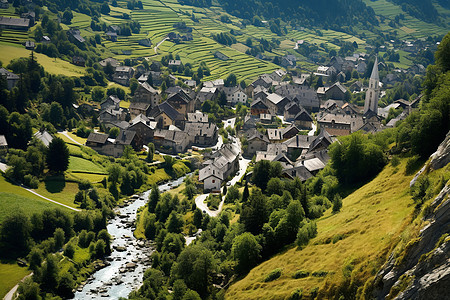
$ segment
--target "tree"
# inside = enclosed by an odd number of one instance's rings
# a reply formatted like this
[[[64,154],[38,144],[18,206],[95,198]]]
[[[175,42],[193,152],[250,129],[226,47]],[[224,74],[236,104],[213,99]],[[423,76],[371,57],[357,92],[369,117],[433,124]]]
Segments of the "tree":
[[[199,245],[196,245],[187,247],[182,251],[178,257],[176,265],[174,265],[173,272],[176,278],[183,279],[187,286],[189,288],[197,292],[203,296],[207,295],[208,288],[212,283],[212,275],[216,268],[212,253],[211,251],[204,247]]]
[[[117,127],[112,127],[109,131],[109,137],[114,139],[119,135],[120,131],[121,130]]]
[[[91,93],[92,99],[95,102],[101,102],[105,97],[105,89],[101,87],[97,86],[93,88]]]
[[[261,257],[260,253],[262,248],[257,241],[254,235],[248,232],[246,232],[241,235],[235,238],[233,242],[232,248],[232,252],[233,256],[237,263],[236,268],[238,272],[242,274],[248,271],[257,264]]]
[[[110,13],[110,9],[108,3],[109,2],[103,2],[103,4],[101,6],[101,13],[104,14],[108,15]]]
[[[446,35],[438,46],[438,48],[435,54],[436,65],[440,68],[443,73],[444,73],[450,70],[450,35],[448,32]]]
[[[111,237],[107,230],[106,229],[102,229],[98,234],[97,239],[100,239],[104,241],[105,245],[105,254],[108,255],[111,253]]]
[[[334,197],[333,203],[333,207],[332,209],[333,213],[335,213],[339,212],[342,207],[342,199],[340,195],[338,194],[337,193]]]
[[[135,95],[134,94],[136,90],[139,86],[139,83],[137,79],[136,78],[132,78],[131,80],[130,78],[130,91],[131,95]]]
[[[46,160],[49,170],[55,172],[63,172],[67,170],[69,165],[69,150],[65,142],[60,138],[56,137],[50,142]]]
[[[148,204],[148,210],[150,213],[154,213],[157,205],[160,199],[160,194],[158,186],[155,184],[153,184],[150,194]]]
[[[18,291],[19,293],[18,297],[15,299],[20,300],[38,300],[42,299],[40,295],[39,296],[40,292],[39,284],[35,282],[30,278],[26,278],[23,282],[19,283]]]
[[[31,231],[31,225],[28,217],[21,211],[17,211],[3,220],[0,229],[0,246],[5,256],[9,256],[13,258],[19,257],[28,251],[30,233]]]
[[[148,151],[146,161],[150,163],[153,162],[154,152],[155,154],[155,147],[153,143],[149,143],[148,146]]]
[[[267,204],[267,199],[262,193],[260,189],[253,189],[248,201],[243,206],[240,218],[240,222],[244,224],[246,230],[254,234],[259,234],[264,223],[268,220],[269,214]]]
[[[200,228],[201,227],[203,218],[203,214],[201,210],[197,208],[196,208],[194,212],[193,220],[193,224],[198,228]]]
[[[54,250],[57,251],[64,245],[65,239],[65,234],[63,229],[59,228],[58,227],[55,231],[53,236],[54,240]]]
[[[58,271],[59,271],[58,264],[56,257],[52,254],[48,254],[46,258],[46,262],[42,268],[41,287],[44,291],[50,292],[55,290],[58,285],[58,278],[59,280]]]
[[[172,211],[167,221],[166,222],[166,227],[169,233],[170,232],[177,233],[181,233],[184,225],[184,221],[182,216],[176,212],[174,211]]]
[[[232,73],[228,75],[224,82],[225,87],[233,87],[237,85],[237,78],[235,74],[233,73]]]
[[[121,178],[123,173],[122,167],[118,164],[112,164],[111,167],[108,168],[108,173],[109,175],[107,180],[114,184],[117,184]]]
[[[68,8],[64,11],[62,21],[65,24],[71,24],[72,18],[73,20],[73,15],[72,11]]]

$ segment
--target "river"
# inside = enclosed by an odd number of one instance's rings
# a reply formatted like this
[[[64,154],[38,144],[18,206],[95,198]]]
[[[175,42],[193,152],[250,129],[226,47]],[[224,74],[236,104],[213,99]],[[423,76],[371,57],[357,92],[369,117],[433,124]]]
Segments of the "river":
[[[131,202],[125,206],[116,210],[116,217],[108,222],[107,229],[109,233],[113,238],[112,247],[112,254],[106,258],[107,266],[97,271],[91,275],[83,287],[76,291],[74,299],[97,299],[101,297],[112,299],[117,299],[120,297],[127,297],[130,292],[139,288],[142,283],[143,274],[150,265],[150,256],[153,251],[148,242],[138,241],[133,234],[137,211],[141,207],[147,203],[150,189],[140,195],[135,201]],[[180,185],[189,174],[180,178],[158,186],[161,193]]]

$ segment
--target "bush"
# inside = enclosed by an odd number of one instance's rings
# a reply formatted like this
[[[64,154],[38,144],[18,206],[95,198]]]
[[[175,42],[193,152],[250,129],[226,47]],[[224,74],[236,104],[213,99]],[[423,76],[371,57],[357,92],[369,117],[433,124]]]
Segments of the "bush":
[[[306,270],[300,270],[296,271],[293,275],[293,278],[296,279],[308,277],[310,274],[310,272]]]
[[[391,160],[391,165],[394,167],[398,166],[400,163],[400,158],[399,160],[398,156],[393,156]]]
[[[312,276],[317,277],[325,277],[328,273],[329,272],[322,270],[318,270],[320,271],[316,271],[312,273]]]
[[[278,268],[273,270],[265,277],[264,281],[267,282],[269,282],[277,279],[281,276],[282,272],[282,269]]]
[[[75,251],[75,250],[72,244],[70,242],[66,247],[64,251],[64,255],[71,259],[73,259]]]
[[[419,158],[420,157],[416,155],[408,159],[405,170],[406,174],[409,175],[413,174],[418,168],[420,164]]]
[[[38,188],[39,184],[39,182],[38,178],[30,174],[28,174],[24,176],[24,184],[30,188],[34,189]]]
[[[298,290],[293,291],[289,299],[292,300],[301,300],[303,296],[302,291],[301,289],[296,289]]]

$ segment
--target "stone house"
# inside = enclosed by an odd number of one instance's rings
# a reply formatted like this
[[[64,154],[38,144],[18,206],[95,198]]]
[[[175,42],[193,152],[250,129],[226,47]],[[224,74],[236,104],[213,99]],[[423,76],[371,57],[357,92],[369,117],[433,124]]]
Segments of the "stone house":
[[[134,73],[134,69],[132,67],[124,66],[118,66],[115,68],[115,72],[113,76],[113,81],[122,85],[127,86],[129,85],[129,82],[132,77]]]
[[[266,151],[267,147],[270,142],[267,136],[254,129],[249,134],[248,139],[247,137],[248,145],[247,149],[245,153],[247,157],[253,157],[253,155],[255,155],[257,151]]]
[[[149,84],[146,82],[144,82],[140,84],[136,90],[132,101],[137,102],[148,103],[153,107],[154,107],[160,103],[161,97],[160,93]]]

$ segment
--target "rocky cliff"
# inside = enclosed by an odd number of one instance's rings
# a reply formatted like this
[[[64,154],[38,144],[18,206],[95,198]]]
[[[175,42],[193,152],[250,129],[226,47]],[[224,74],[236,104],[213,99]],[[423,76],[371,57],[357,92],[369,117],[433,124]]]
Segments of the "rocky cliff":
[[[377,299],[450,299],[450,185],[449,181],[444,187],[426,210],[424,214],[423,225],[418,238],[409,242],[403,255],[396,258],[392,252],[387,262],[375,277],[373,297]],[[450,131],[446,138],[441,144],[436,152],[431,156],[429,161],[420,173],[427,169],[436,170],[444,167],[450,162]],[[413,185],[417,177],[410,183]]]

